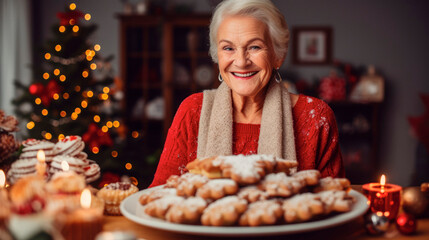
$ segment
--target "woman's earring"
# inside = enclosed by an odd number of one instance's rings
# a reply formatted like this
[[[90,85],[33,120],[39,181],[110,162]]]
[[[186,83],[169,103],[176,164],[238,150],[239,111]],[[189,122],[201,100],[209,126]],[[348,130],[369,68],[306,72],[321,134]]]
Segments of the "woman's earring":
[[[282,78],[278,70],[279,69],[275,69],[273,70],[274,74],[274,78],[277,83],[280,83],[282,80]]]
[[[220,82],[223,82],[223,79],[220,73],[219,72],[218,79]]]

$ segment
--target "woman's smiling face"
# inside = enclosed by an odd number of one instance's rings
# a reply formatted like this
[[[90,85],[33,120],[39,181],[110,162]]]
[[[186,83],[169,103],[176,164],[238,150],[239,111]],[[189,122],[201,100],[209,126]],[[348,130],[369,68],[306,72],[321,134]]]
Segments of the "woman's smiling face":
[[[273,68],[279,68],[282,61],[275,59],[275,56],[269,35],[267,26],[262,22],[252,17],[242,16],[228,16],[223,20],[218,29],[217,36],[217,41],[218,47],[217,51],[218,55],[219,70],[225,83],[232,89],[233,93],[245,97],[255,97],[260,94],[270,80]]]

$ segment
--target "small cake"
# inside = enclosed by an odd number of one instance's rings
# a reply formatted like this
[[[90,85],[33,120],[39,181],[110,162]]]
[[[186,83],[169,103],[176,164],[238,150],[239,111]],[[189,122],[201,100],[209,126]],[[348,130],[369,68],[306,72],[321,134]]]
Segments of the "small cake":
[[[45,204],[45,199],[46,193],[44,188],[45,182],[42,176],[34,175],[19,179],[12,187],[10,191],[10,197],[12,204],[12,211],[16,214],[23,215],[41,212],[44,208]]]
[[[72,171],[66,171],[62,172],[58,172],[53,175],[51,179],[46,185],[46,189],[49,194],[49,198],[47,200],[47,212],[54,213],[61,211],[71,211],[80,207],[80,195],[86,186],[85,178],[81,175],[79,175]]]
[[[93,182],[100,178],[100,169],[99,165],[92,160],[88,160],[89,162],[88,166],[84,169],[85,177],[86,182],[89,183]]]
[[[56,155],[64,155],[75,156],[81,153],[84,148],[85,148],[85,144],[82,140],[80,136],[76,136],[72,135],[74,136],[67,136],[63,139],[60,140],[55,144],[54,151]]]
[[[28,139],[21,144],[24,146],[20,155],[19,159],[28,160],[38,159],[37,158],[37,154],[39,150],[43,150],[45,155],[45,162],[49,165],[52,161],[53,157],[55,156],[54,152],[54,148],[55,144],[51,142],[44,140]]]
[[[76,172],[77,174],[84,175],[85,169],[88,165],[89,163],[87,159],[83,159],[77,158],[71,156],[63,155],[59,155],[54,157],[52,162],[51,164],[50,173],[53,174],[57,172],[61,172],[62,171],[62,167],[61,165],[63,161],[67,162],[69,166],[69,170]]]
[[[20,179],[28,176],[35,175],[36,173],[36,165],[38,162],[36,158],[28,160],[20,159],[19,159],[12,163],[10,168],[7,174],[7,177],[10,183],[14,184],[15,183]]]
[[[126,182],[115,182],[117,183],[112,183],[105,186],[97,193],[97,197],[98,197],[104,200],[105,204],[105,212],[110,215],[121,215],[120,211],[119,206],[122,201],[123,200],[130,195],[137,192],[138,188],[134,185],[130,183]]]

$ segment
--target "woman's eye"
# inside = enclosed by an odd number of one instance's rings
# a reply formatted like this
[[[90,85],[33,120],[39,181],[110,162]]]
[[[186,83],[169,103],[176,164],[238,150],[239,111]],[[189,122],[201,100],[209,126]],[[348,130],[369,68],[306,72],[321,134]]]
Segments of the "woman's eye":
[[[250,49],[255,50],[261,49],[261,47],[257,46],[250,46]]]
[[[230,47],[223,47],[223,50],[230,51],[232,51],[234,49]]]

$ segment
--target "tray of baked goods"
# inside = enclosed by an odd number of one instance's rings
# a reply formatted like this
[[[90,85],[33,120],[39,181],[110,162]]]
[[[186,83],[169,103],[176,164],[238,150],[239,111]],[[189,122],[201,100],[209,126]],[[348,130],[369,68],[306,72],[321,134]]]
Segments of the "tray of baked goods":
[[[366,197],[360,193],[351,189],[349,179],[343,178],[321,177],[319,170],[309,170],[297,171],[297,162],[293,160],[287,160],[268,155],[238,155],[234,156],[220,156],[203,159],[197,159],[186,166],[189,172],[179,176],[175,175],[171,176],[164,185],[139,191],[125,199],[120,206],[120,210],[125,217],[135,222],[148,227],[170,231],[191,234],[215,236],[256,236],[297,233],[316,230],[339,225],[352,220],[364,214],[368,208]]]

